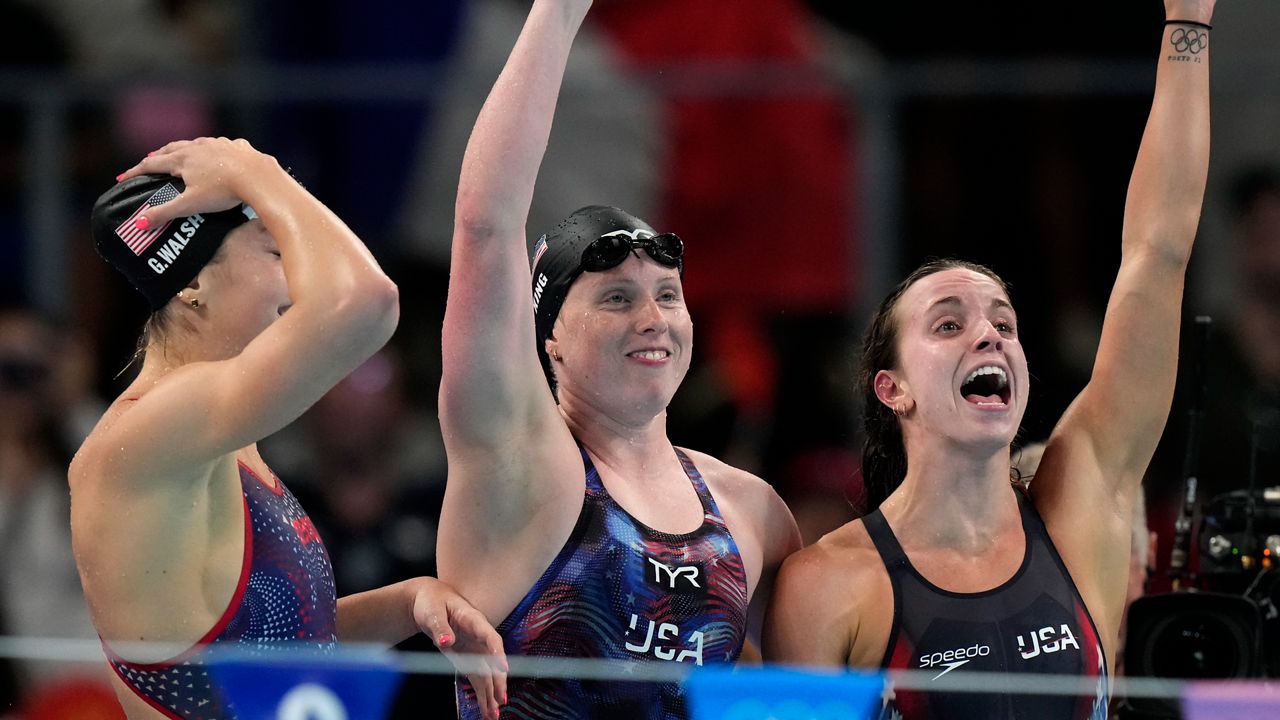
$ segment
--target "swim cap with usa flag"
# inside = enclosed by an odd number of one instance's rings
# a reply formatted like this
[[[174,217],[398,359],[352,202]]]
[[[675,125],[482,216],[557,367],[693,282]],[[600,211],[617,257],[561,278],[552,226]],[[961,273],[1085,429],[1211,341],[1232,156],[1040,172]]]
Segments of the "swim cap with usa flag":
[[[213,257],[228,233],[256,216],[252,209],[243,204],[229,210],[178,217],[156,227],[138,228],[135,220],[147,214],[147,210],[175,199],[186,187],[181,179],[170,175],[150,174],[133,177],[117,184],[98,198],[91,213],[91,228],[95,249],[109,263],[124,275],[131,285],[146,297],[153,311],[159,309],[188,284]]]

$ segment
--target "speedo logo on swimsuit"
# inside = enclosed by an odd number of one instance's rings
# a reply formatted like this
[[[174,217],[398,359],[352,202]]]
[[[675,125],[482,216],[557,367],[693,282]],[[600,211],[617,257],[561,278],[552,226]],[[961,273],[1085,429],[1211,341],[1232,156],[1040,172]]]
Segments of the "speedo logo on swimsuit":
[[[976,644],[972,646],[922,655],[919,660],[921,669],[928,668],[943,667],[942,672],[930,679],[935,680],[968,663],[974,658],[990,656],[991,650],[990,646],[983,644]]]

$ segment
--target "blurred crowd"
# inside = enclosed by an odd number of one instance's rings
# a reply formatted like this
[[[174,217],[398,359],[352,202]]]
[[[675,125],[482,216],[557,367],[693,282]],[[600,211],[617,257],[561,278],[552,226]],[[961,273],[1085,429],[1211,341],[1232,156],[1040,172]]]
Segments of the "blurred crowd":
[[[528,9],[520,0],[311,0],[130,0],[112,3],[0,1],[0,70],[121,81],[107,97],[73,103],[66,128],[68,251],[61,312],[51,316],[30,284],[33,241],[23,185],[31,171],[29,108],[8,95],[0,103],[0,635],[93,638],[70,550],[65,468],[108,398],[121,389],[146,308],[92,253],[86,219],[94,198],[139,157],[170,140],[205,135],[243,136],[277,158],[360,234],[401,288],[402,322],[392,341],[261,451],[298,492],[334,556],[339,595],[434,571],[436,524],[446,473],[435,408],[454,191],[466,135]],[[936,59],[1023,61],[1047,56],[1122,62],[1149,56],[1161,8],[1109,8],[1105,24],[1080,11],[1000,1],[924,19],[891,9],[816,0],[598,0],[573,55],[528,230],[532,240],[558,217],[593,201],[622,206],[683,237],[688,246],[686,287],[699,335],[694,364],[669,413],[672,441],[722,457],[773,482],[796,515],[807,543],[863,512],[852,370],[869,288],[886,282],[863,274],[867,158],[857,78]],[[1040,440],[1087,379],[1107,294],[1117,265],[1122,204],[1149,91],[1129,96],[909,95],[893,106],[900,202],[896,256],[906,268],[929,255],[955,255],[990,265],[1011,280],[1035,384],[1024,439]],[[1203,471],[1206,495],[1244,487],[1251,434],[1259,436],[1259,485],[1280,484],[1280,149],[1272,133],[1280,95],[1216,102],[1215,123],[1234,109],[1214,139],[1215,163],[1188,313],[1216,315]],[[418,100],[235,103],[175,76],[264,65],[292,68],[434,67],[440,84]],[[66,697],[89,700],[106,675],[103,667],[7,661],[0,665],[0,717],[67,717]],[[1280,61],[1250,34],[1280,24],[1275,3],[1242,1],[1222,8],[1214,41],[1224,87]],[[1186,429],[1177,406],[1147,486],[1158,551],[1166,553]],[[401,712],[453,705],[447,679],[417,679],[402,693]],[[991,29],[1002,22],[1026,29],[1015,43]]]

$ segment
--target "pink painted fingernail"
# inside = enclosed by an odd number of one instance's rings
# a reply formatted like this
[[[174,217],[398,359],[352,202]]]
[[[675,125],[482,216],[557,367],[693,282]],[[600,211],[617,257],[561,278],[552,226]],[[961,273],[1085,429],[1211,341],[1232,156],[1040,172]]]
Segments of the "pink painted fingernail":
[[[147,230],[150,226],[150,221],[144,216],[142,217],[138,217],[135,221],[135,225],[137,229],[143,230]]]
[[[443,645],[447,644],[451,642],[453,638],[450,634],[442,634],[439,638],[438,644]]]
[[[147,153],[147,157],[153,156],[155,153],[155,151],[151,151]]]
[[[124,176],[124,172],[116,176],[116,178],[117,182],[121,181]]]

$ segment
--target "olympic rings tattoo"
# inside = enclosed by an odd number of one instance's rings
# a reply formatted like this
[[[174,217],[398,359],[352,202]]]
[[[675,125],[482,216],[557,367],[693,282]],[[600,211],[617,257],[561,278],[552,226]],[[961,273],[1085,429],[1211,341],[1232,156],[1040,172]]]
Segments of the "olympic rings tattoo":
[[[1176,52],[1189,52],[1193,54],[1199,54],[1207,45],[1207,34],[1195,28],[1178,27],[1172,32],[1170,39]]]

